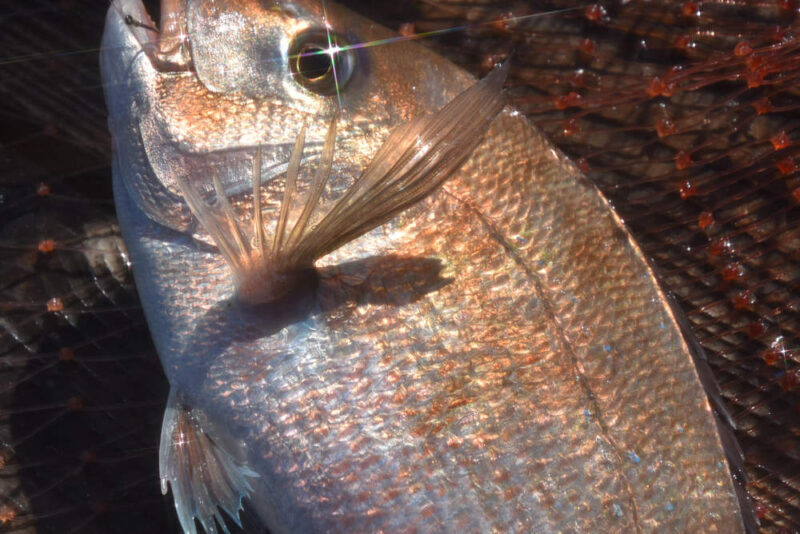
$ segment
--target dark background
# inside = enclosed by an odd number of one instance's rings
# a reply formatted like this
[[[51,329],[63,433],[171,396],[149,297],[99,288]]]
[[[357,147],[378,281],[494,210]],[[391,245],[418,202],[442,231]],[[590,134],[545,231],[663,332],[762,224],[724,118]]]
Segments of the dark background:
[[[708,358],[743,457],[743,480],[765,532],[796,532],[800,527],[800,314],[800,212],[798,82],[797,4],[781,0],[736,5],[713,2],[612,2],[516,21],[508,17],[577,6],[574,2],[449,1],[370,2],[350,0],[350,7],[391,27],[411,22],[417,32],[473,25],[426,42],[477,75],[486,71],[492,60],[514,52],[508,87],[511,101],[530,115],[600,185],[654,262],[662,282],[678,302]],[[108,138],[96,57],[107,3],[94,0],[0,1],[0,531],[55,533],[178,532],[170,497],[160,496],[157,473],[157,443],[167,386],[149,338],[120,242],[111,199]]]

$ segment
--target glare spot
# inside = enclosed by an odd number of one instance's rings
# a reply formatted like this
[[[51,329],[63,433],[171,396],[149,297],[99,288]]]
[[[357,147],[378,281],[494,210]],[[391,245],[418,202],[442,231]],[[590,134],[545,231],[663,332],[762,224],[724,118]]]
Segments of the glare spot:
[[[189,443],[189,442],[184,433],[182,432],[181,432],[178,437],[179,438],[175,441],[175,445],[179,448],[182,448]]]

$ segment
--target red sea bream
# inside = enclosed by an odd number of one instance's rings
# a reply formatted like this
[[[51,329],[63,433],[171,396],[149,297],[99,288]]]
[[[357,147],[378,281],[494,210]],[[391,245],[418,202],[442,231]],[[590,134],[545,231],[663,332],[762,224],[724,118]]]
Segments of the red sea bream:
[[[504,64],[479,82],[446,60],[337,5],[315,1],[193,0],[163,2],[160,34],[138,0],[115,0],[109,9],[101,59],[114,146],[114,186],[117,210],[145,313],[172,389],[160,443],[162,488],[171,489],[184,531],[195,532],[195,517],[208,533],[222,528],[224,511],[235,520],[245,497],[271,532],[738,532],[744,529],[739,502],[710,405],[679,323],[638,246],[597,188],[522,115],[503,103]]]

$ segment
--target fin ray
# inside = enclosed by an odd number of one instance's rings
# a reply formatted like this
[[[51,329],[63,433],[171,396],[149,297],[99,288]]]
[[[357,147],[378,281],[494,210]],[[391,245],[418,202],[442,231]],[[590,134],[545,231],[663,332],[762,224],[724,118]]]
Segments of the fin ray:
[[[487,76],[459,95],[437,113],[416,119],[396,129],[383,144],[365,170],[345,194],[313,229],[309,231],[293,249],[286,252],[288,265],[311,265],[313,261],[389,220],[402,211],[422,200],[442,184],[475,149],[492,121],[503,108],[504,102],[501,89],[508,69],[508,64],[496,68]]]
[[[221,204],[213,205],[208,204],[201,196],[199,192],[186,180],[179,176],[177,182],[185,201],[194,215],[200,222],[212,238],[235,274],[238,275],[247,270],[249,256],[246,250],[241,248],[242,242],[235,237],[239,231],[235,221],[230,219],[222,208]]]
[[[220,209],[224,215],[226,220],[229,221],[230,234],[233,239],[238,250],[243,251],[247,249],[244,235],[236,222],[236,217],[232,206],[227,198],[224,188],[219,179],[218,173],[214,172],[212,179],[217,200]]]
[[[304,233],[308,223],[318,203],[330,175],[334,154],[337,118],[336,114],[331,121],[323,148],[320,164],[314,176],[311,188],[303,210],[301,214],[298,218],[290,235],[287,245],[291,249]]]
[[[253,226],[255,237],[255,249],[260,253],[262,257],[266,257],[266,239],[264,234],[263,217],[261,207],[262,160],[262,151],[261,146],[258,146],[255,153],[253,163]]]
[[[301,127],[290,158],[278,219],[269,254],[264,239],[260,200],[261,172],[260,146],[256,150],[253,160],[254,215],[252,243],[243,235],[221,185],[215,175],[216,204],[210,206],[185,179],[179,181],[179,186],[189,207],[214,240],[233,272],[240,299],[253,303],[266,302],[279,297],[287,291],[293,275],[311,268],[316,260],[384,223],[428,196],[453,174],[480,143],[490,124],[505,106],[502,89],[508,70],[507,62],[456,97],[437,112],[417,118],[397,127],[387,138],[364,170],[343,195],[336,200],[315,225],[310,225],[330,176],[334,157],[337,116],[332,117],[319,163],[300,214],[291,224],[288,216],[295,196],[305,144],[306,126]]]
[[[272,253],[276,257],[283,244],[285,231],[288,218],[288,213],[294,193],[305,144],[306,127],[304,125],[301,129],[296,140],[292,154],[289,163],[286,175],[286,181],[283,198],[281,203],[278,223],[276,227],[273,243]]]
[[[171,488],[179,521],[186,534],[197,534],[195,519],[200,522],[207,534],[217,534],[219,530],[227,534],[229,531],[221,511],[225,512],[236,524],[241,525],[239,512],[242,508],[242,499],[249,496],[253,489],[249,479],[259,476],[242,462],[237,461],[232,454],[206,433],[203,414],[197,410],[193,410],[183,403],[175,392],[171,390],[163,421],[159,456],[161,488],[164,494]]]

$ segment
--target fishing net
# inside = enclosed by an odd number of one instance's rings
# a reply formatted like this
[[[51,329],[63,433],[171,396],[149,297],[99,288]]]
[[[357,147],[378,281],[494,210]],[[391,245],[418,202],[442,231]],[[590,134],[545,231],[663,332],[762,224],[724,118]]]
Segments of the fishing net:
[[[566,2],[419,1],[381,4],[352,0],[346,4],[369,17],[410,34],[440,31],[428,44],[479,76],[497,60],[512,55],[509,95],[602,188],[654,264],[662,282],[679,303],[711,365],[744,456],[746,487],[765,531],[796,531],[800,526],[800,314],[800,212],[798,74],[797,4],[792,0],[739,4],[724,2],[609,2],[589,6]],[[0,390],[0,528],[13,532],[177,532],[171,500],[160,495],[157,477],[157,443],[167,386],[149,338],[115,221],[110,186],[110,149],[96,55],[107,3],[90,0],[32,1],[0,8]]]

